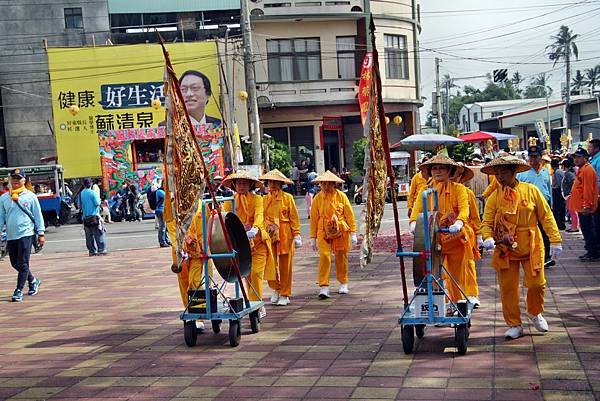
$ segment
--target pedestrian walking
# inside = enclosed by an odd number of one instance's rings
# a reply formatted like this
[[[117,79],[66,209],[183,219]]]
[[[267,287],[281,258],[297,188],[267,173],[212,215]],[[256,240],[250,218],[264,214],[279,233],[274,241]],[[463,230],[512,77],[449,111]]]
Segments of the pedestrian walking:
[[[580,148],[573,153],[575,164],[578,168],[576,179],[573,185],[571,196],[571,201],[573,209],[578,213],[579,221],[585,244],[586,253],[580,257],[580,260],[588,262],[600,260],[600,250],[594,218],[594,214],[598,206],[598,177],[594,169],[588,161],[589,154],[586,149]]]
[[[158,242],[160,247],[171,247],[171,242],[167,233],[166,222],[165,223],[164,212],[165,192],[162,186],[155,191],[155,197],[156,201],[155,206],[155,216],[157,221],[158,227]]]
[[[517,173],[528,171],[530,167],[527,163],[513,156],[505,156],[494,159],[481,169],[483,173],[496,176],[500,188],[492,193],[486,203],[482,225],[483,245],[485,249],[493,250],[492,265],[496,271],[500,289],[503,315],[509,328],[505,333],[506,339],[515,339],[523,336],[523,331],[520,308],[520,267],[524,272],[524,285],[527,289],[526,304],[527,311],[536,330],[542,332],[548,331],[548,323],[542,315],[544,308],[544,297],[546,286],[544,271],[544,245],[539,224],[548,233],[550,242],[550,254],[557,258],[562,252],[562,240],[549,206],[542,192],[534,185],[517,180]]]
[[[271,245],[276,263],[276,276],[274,280],[268,280],[269,287],[274,290],[271,302],[279,306],[285,306],[289,304],[292,290],[292,282],[293,260],[295,249],[302,246],[302,240],[300,234],[300,222],[298,212],[292,195],[282,191],[282,184],[292,185],[292,181],[278,170],[274,169],[260,177],[261,181],[265,182],[268,187],[268,194],[263,198],[265,226],[270,238]]]
[[[80,196],[81,200],[82,216],[87,247],[89,256],[106,255],[107,253],[105,241],[105,231],[104,222],[100,216],[101,208],[101,204],[99,196],[91,189],[92,183],[90,179],[84,179],[84,188],[81,192]]]
[[[552,209],[552,195],[551,180],[549,170],[544,167],[540,148],[536,146],[531,146],[528,150],[528,154],[530,169],[517,175],[517,179],[522,182],[533,184],[540,190],[544,198]],[[554,261],[549,253],[550,246],[549,237],[541,225],[539,226],[543,240],[545,249],[544,260],[545,267],[550,267],[556,264]]]
[[[573,161],[571,158],[567,158],[562,160],[561,164],[564,170],[564,176],[563,180],[561,184],[562,195],[565,200],[566,208],[570,218],[570,227],[565,231],[570,232],[579,232],[579,219],[577,213],[573,208],[571,204],[571,193],[572,189],[576,176],[575,166]]]
[[[551,187],[552,189],[552,210],[559,230],[566,230],[566,224],[565,219],[566,215],[566,207],[564,198],[562,195],[561,185],[564,178],[565,173],[560,167],[560,160],[556,159],[552,159],[551,166],[553,170]]]
[[[32,296],[37,294],[42,281],[33,275],[29,265],[31,250],[34,238],[37,238],[38,246],[43,247],[45,243],[44,231],[45,227],[40,205],[36,195],[25,187],[26,175],[19,169],[15,169],[10,172],[10,191],[0,196],[0,229],[6,225],[7,239],[7,249],[12,267],[18,272],[16,288],[12,296],[12,302],[19,302],[23,300],[23,289],[27,281],[28,285],[28,295]]]
[[[330,280],[331,256],[335,256],[336,279],[340,282],[338,293],[347,295],[349,291],[348,262],[348,254],[352,247],[357,245],[356,225],[354,213],[347,196],[341,191],[335,188],[336,184],[340,184],[344,181],[329,171],[327,171],[314,179],[313,183],[321,185],[321,190],[315,197],[311,212],[310,227],[310,243],[313,250],[319,252],[318,276],[319,294],[319,299],[326,299],[330,297]]]

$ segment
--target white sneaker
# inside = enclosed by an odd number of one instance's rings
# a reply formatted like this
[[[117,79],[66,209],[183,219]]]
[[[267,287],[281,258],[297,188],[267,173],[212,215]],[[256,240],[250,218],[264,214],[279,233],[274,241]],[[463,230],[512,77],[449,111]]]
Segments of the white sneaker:
[[[339,294],[347,294],[349,293],[348,284],[341,284],[338,291]]]
[[[278,302],[275,304],[278,306],[286,306],[290,304],[291,302],[289,298],[290,297],[284,296],[280,296]]]
[[[520,326],[513,326],[515,327],[510,327],[505,333],[505,338],[508,339],[516,339],[523,336],[523,328]]]
[[[320,289],[318,297],[321,299],[326,299],[330,298],[330,291],[329,286],[321,286]]]
[[[259,316],[261,319],[265,317],[266,317],[267,313],[265,308],[263,305],[259,310]]]
[[[271,295],[270,302],[273,304],[277,304],[280,298],[280,294],[276,291],[275,290],[272,296]]]
[[[542,315],[543,314],[538,314],[538,315],[531,317],[532,322],[536,330],[540,332],[547,332],[549,328],[548,324],[546,320]]]
[[[195,322],[197,330],[201,332],[204,331],[205,327],[203,321],[197,320]]]
[[[478,297],[474,296],[467,296],[467,298],[468,302],[474,305],[474,309],[479,308],[480,304]]]

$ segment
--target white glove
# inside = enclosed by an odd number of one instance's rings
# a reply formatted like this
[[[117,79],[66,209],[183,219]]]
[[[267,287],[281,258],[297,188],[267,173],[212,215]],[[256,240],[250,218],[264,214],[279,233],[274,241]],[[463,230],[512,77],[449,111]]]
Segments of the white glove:
[[[294,244],[295,248],[300,248],[302,245],[302,239],[300,235],[296,235],[294,238]]]
[[[351,242],[353,247],[357,245],[358,243],[357,234],[353,232],[352,234],[351,232]]]
[[[463,228],[464,224],[461,220],[456,220],[455,223],[450,226],[449,227],[448,229],[449,233],[454,234],[458,233],[462,228]]]
[[[495,248],[495,242],[493,238],[489,238],[482,242],[483,247],[488,250],[491,250]]]
[[[409,226],[409,229],[412,235],[413,233],[414,235],[416,226],[416,221],[412,221],[414,222],[411,222]]]
[[[317,250],[316,239],[314,238],[310,238],[309,243],[312,249],[312,250],[316,252],[318,249]]]
[[[245,233],[247,233],[247,236],[250,241],[251,240],[254,238],[255,238],[259,231],[259,229],[255,227],[253,227]]]
[[[484,242],[482,237],[483,236],[479,235],[477,237],[477,245],[478,247],[482,247]]]
[[[562,245],[560,244],[552,244],[550,245],[550,249],[549,251],[552,258],[558,257],[562,254],[563,250]]]

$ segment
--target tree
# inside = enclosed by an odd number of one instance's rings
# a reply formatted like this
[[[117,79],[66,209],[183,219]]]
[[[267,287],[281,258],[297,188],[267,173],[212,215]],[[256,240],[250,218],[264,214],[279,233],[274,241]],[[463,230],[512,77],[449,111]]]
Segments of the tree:
[[[449,155],[453,160],[458,161],[466,162],[473,152],[475,145],[471,143],[465,143],[467,142],[450,147],[448,151]]]
[[[352,155],[354,166],[355,171],[357,175],[362,176],[364,168],[365,148],[367,144],[367,138],[362,137],[355,141],[352,146]]]
[[[552,88],[548,85],[548,81],[550,76],[545,73],[542,73],[531,79],[530,83],[525,89],[524,98],[528,99],[537,98],[543,98],[550,97],[552,93]]]
[[[584,81],[586,86],[589,87],[592,93],[594,92],[596,86],[600,85],[600,65],[590,68],[586,69],[585,72],[585,79]]]
[[[510,80],[514,87],[516,92],[521,96],[523,91],[520,87],[520,86],[525,80],[521,74],[517,71],[516,71]]]
[[[277,141],[271,138],[264,141],[267,144],[269,152],[269,165],[270,169],[277,169],[283,173],[284,175],[289,176],[291,170],[292,164],[290,149],[287,145]]]
[[[577,70],[576,73],[571,82],[573,91],[574,93],[575,91],[579,94],[581,89],[586,86],[585,78],[581,72],[581,70]]]
[[[569,103],[570,99],[570,83],[571,79],[570,68],[570,61],[573,54],[578,60],[578,48],[575,42],[579,35],[573,33],[567,26],[563,25],[559,29],[558,34],[550,37],[554,42],[550,45],[546,47],[549,59],[554,62],[553,65],[554,67],[558,61],[564,61],[566,68],[566,102]]]

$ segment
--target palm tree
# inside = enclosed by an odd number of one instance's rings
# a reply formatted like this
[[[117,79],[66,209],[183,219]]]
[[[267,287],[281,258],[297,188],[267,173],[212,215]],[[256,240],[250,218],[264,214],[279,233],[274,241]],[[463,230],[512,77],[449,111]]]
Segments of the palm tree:
[[[574,55],[578,60],[578,49],[575,41],[578,37],[578,35],[573,33],[567,26],[562,25],[559,30],[558,34],[550,37],[555,41],[551,45],[547,46],[549,60],[554,61],[554,67],[558,61],[564,61],[566,68],[566,102],[569,103],[570,99],[570,63],[571,55]]]
[[[590,88],[591,92],[593,93],[597,85],[600,85],[600,65],[590,68],[586,69],[585,72],[585,85]]]
[[[576,73],[571,82],[573,90],[578,92],[577,93],[579,94],[581,89],[585,86],[586,86],[585,79],[585,78],[579,69],[578,71],[577,69]]]
[[[520,87],[520,84],[524,82],[525,79],[523,77],[517,70],[513,75],[510,81],[511,81],[515,88],[515,91],[520,95],[521,95],[523,91]]]

